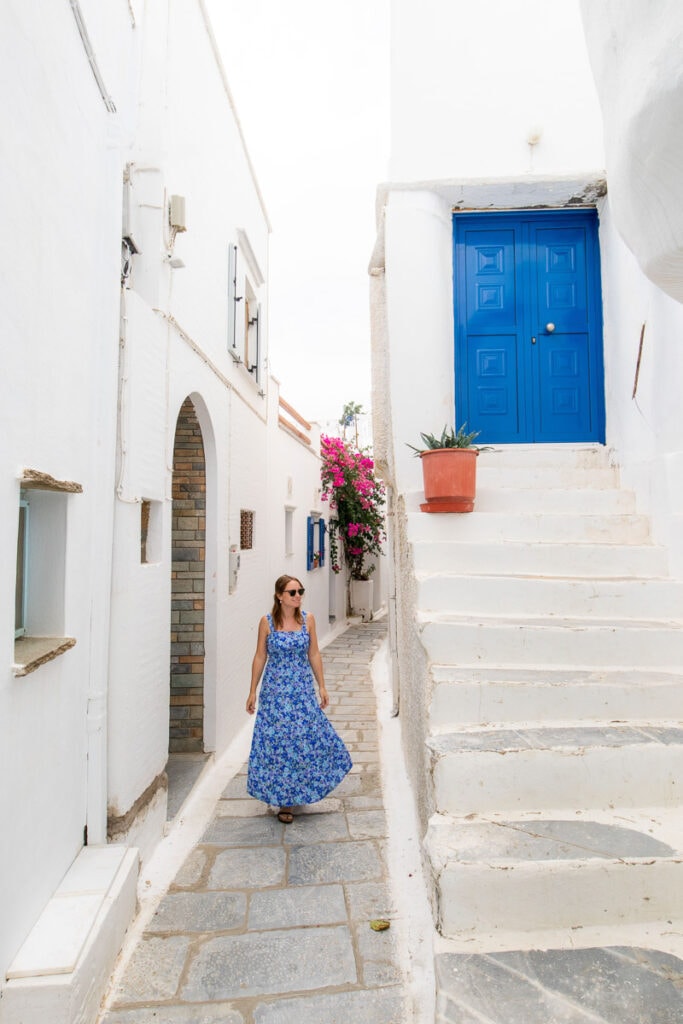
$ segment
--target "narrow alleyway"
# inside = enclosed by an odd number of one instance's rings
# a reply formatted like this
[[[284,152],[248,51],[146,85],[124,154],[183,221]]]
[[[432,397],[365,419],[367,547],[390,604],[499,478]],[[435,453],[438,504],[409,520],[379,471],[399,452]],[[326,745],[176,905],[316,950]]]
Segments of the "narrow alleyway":
[[[246,796],[246,763],[224,789],[209,824],[161,900],[125,968],[112,987],[101,1024],[347,1024],[404,1024],[408,1021],[407,988],[401,971],[397,927],[375,932],[369,925],[373,919],[396,919],[396,906],[389,887],[386,850],[387,820],[382,797],[376,702],[369,665],[386,632],[385,620],[351,626],[324,650],[325,674],[331,700],[329,715],[352,752],[353,771],[327,799],[299,813],[291,825],[284,825],[260,803]]]

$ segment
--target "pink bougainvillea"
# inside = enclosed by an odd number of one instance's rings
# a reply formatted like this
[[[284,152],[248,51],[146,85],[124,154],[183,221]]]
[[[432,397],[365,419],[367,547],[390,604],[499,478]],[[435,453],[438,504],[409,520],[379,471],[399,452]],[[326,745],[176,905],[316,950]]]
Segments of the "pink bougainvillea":
[[[367,579],[375,568],[375,564],[368,564],[367,558],[381,554],[383,542],[386,538],[384,523],[385,487],[374,475],[374,462],[367,454],[354,449],[344,440],[323,435],[321,441],[323,499],[330,502],[330,552],[333,572],[341,572],[341,567],[338,552],[340,542],[352,579]]]

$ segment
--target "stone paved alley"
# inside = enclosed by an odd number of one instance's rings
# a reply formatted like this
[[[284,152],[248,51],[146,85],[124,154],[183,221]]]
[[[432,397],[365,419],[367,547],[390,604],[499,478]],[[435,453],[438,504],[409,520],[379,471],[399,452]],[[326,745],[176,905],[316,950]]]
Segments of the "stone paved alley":
[[[246,795],[246,763],[222,790],[209,822],[147,922],[130,957],[111,987],[101,1024],[348,1024],[406,1024],[414,1019],[402,970],[396,901],[388,883],[387,820],[382,793],[376,700],[369,666],[386,633],[386,621],[352,625],[323,651],[326,680],[330,694],[330,717],[351,751],[353,771],[327,799],[299,814],[290,826],[279,823],[272,810]],[[370,929],[371,919],[386,918],[394,925],[381,933]]]

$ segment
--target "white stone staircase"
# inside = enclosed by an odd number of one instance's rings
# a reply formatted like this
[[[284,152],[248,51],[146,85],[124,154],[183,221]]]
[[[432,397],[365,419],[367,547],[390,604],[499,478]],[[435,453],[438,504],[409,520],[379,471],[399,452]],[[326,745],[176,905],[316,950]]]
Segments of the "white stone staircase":
[[[469,1002],[458,1004],[459,957],[509,950],[650,946],[683,957],[683,584],[667,576],[666,553],[650,542],[648,520],[636,513],[634,496],[618,487],[618,472],[601,446],[505,447],[479,456],[475,513],[432,515],[418,512],[418,495],[409,497],[408,531],[416,577],[416,616],[430,667],[429,752],[434,810],[424,842],[439,929],[443,937],[438,1021],[500,1020]]]

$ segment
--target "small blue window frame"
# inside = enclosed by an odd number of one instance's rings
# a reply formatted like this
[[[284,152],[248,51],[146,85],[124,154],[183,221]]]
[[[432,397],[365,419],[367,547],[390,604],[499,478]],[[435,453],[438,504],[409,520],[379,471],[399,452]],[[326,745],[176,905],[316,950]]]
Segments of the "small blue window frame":
[[[324,518],[309,516],[307,518],[307,570],[310,571],[324,566],[326,553],[325,536],[327,530]]]

